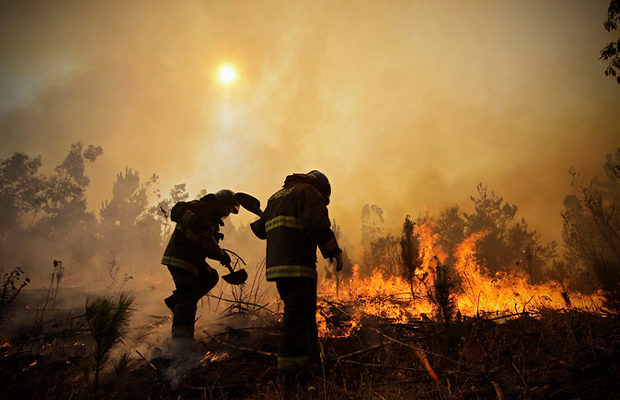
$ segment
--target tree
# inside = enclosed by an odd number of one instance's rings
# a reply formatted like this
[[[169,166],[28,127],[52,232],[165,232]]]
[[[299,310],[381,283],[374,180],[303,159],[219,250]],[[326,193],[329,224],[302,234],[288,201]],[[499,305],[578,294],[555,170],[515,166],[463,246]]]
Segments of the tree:
[[[373,253],[378,249],[373,249],[374,243],[381,238],[384,230],[384,221],[382,208],[377,205],[365,204],[362,209],[361,218],[361,236],[362,246],[364,250],[364,254],[363,258],[366,268],[376,267],[377,258]]]
[[[437,316],[443,320],[447,330],[449,327],[453,316],[457,308],[456,304],[455,295],[457,284],[453,271],[447,265],[439,263],[438,259],[436,258],[437,264],[433,272],[432,289],[428,291],[428,296],[435,308]]]
[[[122,172],[118,174],[112,188],[112,198],[103,202],[99,213],[101,224],[107,227],[126,225],[128,224],[133,225],[139,216],[145,209],[148,203],[147,196],[147,191],[150,181],[145,185],[140,185],[140,178],[138,172],[126,167],[124,174]]]
[[[516,205],[505,203],[503,199],[493,191],[489,192],[486,186],[479,184],[477,187],[478,197],[470,196],[474,204],[474,212],[470,214],[463,214],[466,223],[465,234],[469,235],[478,232],[488,232],[478,244],[477,255],[480,262],[492,273],[504,270],[510,270],[516,266],[528,273],[534,282],[541,278],[543,266],[556,256],[556,243],[541,244],[537,231],[530,231],[525,219],[514,221],[518,209]]]
[[[326,278],[331,279],[335,278],[339,280],[350,277],[352,274],[353,267],[353,263],[348,253],[348,249],[344,243],[345,241],[345,236],[340,225],[336,223],[336,221],[334,218],[331,228],[335,235],[337,241],[342,250],[342,254],[341,255],[343,263],[343,267],[339,274],[335,270],[334,266],[330,264],[325,268],[325,274]]]
[[[157,176],[153,175],[144,183],[142,183],[138,172],[126,167],[125,172],[117,175],[112,191],[112,198],[104,202],[99,212],[100,220],[99,233],[100,247],[106,254],[113,253],[112,266],[118,261],[118,267],[129,265],[134,267],[145,264],[156,264],[160,255],[161,229],[158,219],[149,213],[148,202],[149,191],[157,182]]]
[[[436,222],[436,228],[438,233],[439,233],[437,242],[439,246],[447,255],[450,262],[459,244],[466,238],[467,222],[464,218],[463,213],[458,205],[455,205],[442,210]]]
[[[186,187],[186,184],[177,184],[171,189],[167,198],[162,199],[157,189],[156,194],[160,200],[156,204],[150,207],[147,211],[147,215],[152,219],[157,222],[161,229],[161,246],[166,243],[173,228],[169,217],[170,211],[175,204],[180,201],[187,201],[189,198],[189,194]]]
[[[601,51],[599,59],[607,62],[607,67],[605,70],[605,76],[615,77],[618,83],[620,84],[620,75],[618,75],[620,68],[620,37],[617,41],[608,43]],[[610,32],[617,29],[620,16],[620,0],[611,0],[608,9],[608,17],[604,24],[604,29]]]
[[[412,298],[415,298],[414,291],[414,283],[416,270],[421,267],[423,257],[420,253],[420,245],[418,237],[413,232],[415,223],[412,222],[409,215],[407,215],[403,224],[402,234],[400,242],[401,258],[403,268],[401,273],[404,279],[406,279],[409,284]]]
[[[97,224],[93,213],[87,211],[87,204],[85,194],[91,179],[85,175],[86,163],[95,161],[103,152],[100,146],[89,145],[84,151],[82,144],[78,142],[71,145],[71,149],[61,164],[56,167],[56,174],[47,179],[42,209],[44,213],[43,217],[33,226],[33,233],[37,233],[61,240],[68,240],[75,237],[75,233],[88,231],[94,233],[93,227]]]
[[[564,201],[563,220],[563,238],[567,249],[566,256],[569,263],[581,265],[588,271],[592,271],[598,279],[600,286],[607,294],[607,303],[610,308],[620,310],[620,235],[620,217],[618,210],[620,203],[620,149],[613,155],[607,155],[604,170],[605,174],[603,178],[595,177],[588,183],[584,183],[580,175],[576,171],[571,170],[573,193],[566,196]]]
[[[42,164],[40,156],[33,158],[23,153],[16,153],[8,159],[0,161],[0,263],[4,265],[10,264],[24,266],[43,265],[48,263],[43,257],[53,257],[69,252],[74,256],[68,259],[68,265],[74,265],[76,260],[84,260],[92,253],[91,248],[95,238],[97,220],[93,214],[87,211],[85,193],[90,181],[85,174],[86,164],[95,161],[102,152],[101,147],[91,145],[86,148],[80,143],[75,143],[61,164],[56,167],[54,175],[44,175],[39,171]]]
[[[0,238],[4,239],[9,232],[22,229],[23,216],[29,213],[36,213],[44,202],[45,178],[39,171],[42,164],[40,156],[32,158],[25,154],[21,153],[16,153],[9,158],[4,160],[0,160]]]

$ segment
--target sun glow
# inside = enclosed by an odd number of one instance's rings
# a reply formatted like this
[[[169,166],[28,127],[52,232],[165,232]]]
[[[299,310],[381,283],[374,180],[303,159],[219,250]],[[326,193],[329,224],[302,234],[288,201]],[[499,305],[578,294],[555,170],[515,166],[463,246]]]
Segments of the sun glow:
[[[218,78],[220,82],[227,85],[233,83],[236,79],[237,75],[236,70],[234,66],[230,64],[223,64],[219,69],[218,74]]]

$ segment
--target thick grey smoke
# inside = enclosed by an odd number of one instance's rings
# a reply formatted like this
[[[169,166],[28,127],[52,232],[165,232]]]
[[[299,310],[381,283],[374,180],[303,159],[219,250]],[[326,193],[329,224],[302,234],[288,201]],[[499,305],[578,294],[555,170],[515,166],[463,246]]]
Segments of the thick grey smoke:
[[[146,2],[3,2],[0,7],[0,153],[3,159],[18,151],[41,156],[47,169],[59,163],[72,142],[100,144],[105,153],[86,170],[92,181],[88,190],[89,209],[96,211],[103,200],[110,199],[114,177],[128,165],[139,171],[143,179],[156,172],[163,192],[178,183],[187,183],[190,193],[226,187],[255,194],[264,202],[289,173],[320,169],[330,177],[334,188],[330,212],[355,246],[360,242],[360,214],[364,203],[378,204],[384,209],[387,228],[398,227],[406,214],[415,215],[458,203],[465,207],[480,181],[520,207],[520,215],[547,238],[559,239],[561,202],[569,187],[569,166],[590,173],[599,167],[605,155],[618,147],[620,97],[615,83],[604,78],[597,52],[610,39],[602,27],[608,2],[484,2],[432,4],[427,2],[257,2],[253,1],[160,3]],[[215,79],[217,69],[224,61],[236,65],[240,79],[228,88]],[[252,218],[245,214],[236,222],[247,223]]]

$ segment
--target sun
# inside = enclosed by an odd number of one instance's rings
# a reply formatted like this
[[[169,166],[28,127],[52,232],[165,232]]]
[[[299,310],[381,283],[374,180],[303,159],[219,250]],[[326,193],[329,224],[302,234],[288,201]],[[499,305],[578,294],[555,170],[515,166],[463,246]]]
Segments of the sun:
[[[230,64],[224,64],[219,68],[218,75],[218,79],[224,84],[229,84],[233,83],[236,79],[237,75],[236,70],[234,66]]]

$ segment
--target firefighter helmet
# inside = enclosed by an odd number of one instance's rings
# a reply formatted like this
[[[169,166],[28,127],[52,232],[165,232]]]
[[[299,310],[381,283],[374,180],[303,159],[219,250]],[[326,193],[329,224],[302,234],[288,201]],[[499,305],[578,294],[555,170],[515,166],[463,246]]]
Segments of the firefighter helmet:
[[[331,186],[329,181],[325,174],[317,170],[313,170],[305,174],[313,180],[313,185],[317,188],[325,198],[327,204],[329,204],[329,200],[331,193]]]
[[[239,210],[239,202],[235,198],[235,194],[233,191],[226,189],[222,189],[214,194],[215,198],[217,202],[226,212],[234,214],[238,214]]]

